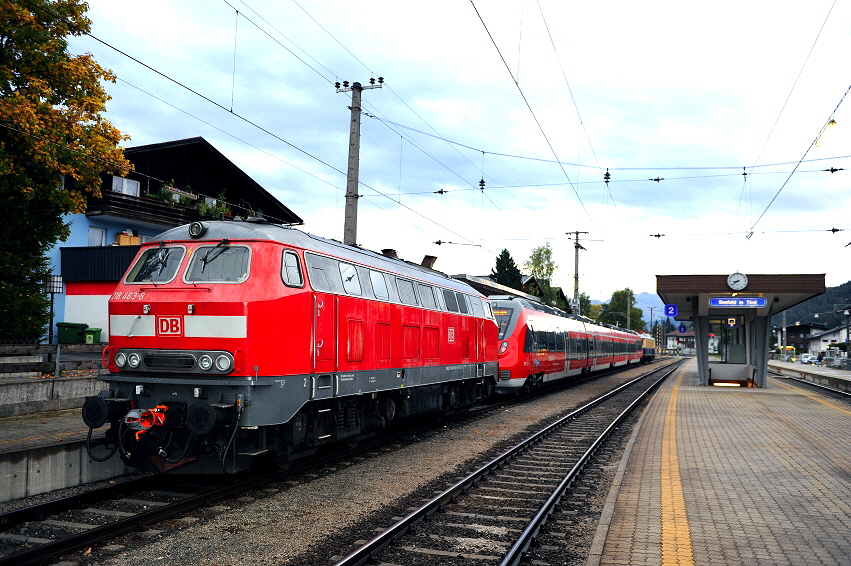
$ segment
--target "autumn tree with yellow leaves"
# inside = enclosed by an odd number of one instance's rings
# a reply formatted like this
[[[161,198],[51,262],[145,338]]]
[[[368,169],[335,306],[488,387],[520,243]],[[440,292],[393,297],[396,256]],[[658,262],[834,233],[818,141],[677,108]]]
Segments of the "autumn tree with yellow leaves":
[[[84,212],[88,194],[99,196],[102,172],[125,175],[130,167],[118,143],[128,138],[101,116],[108,98],[101,81],[115,82],[114,75],[96,63],[90,54],[73,55],[68,52],[66,37],[87,34],[92,23],[85,15],[88,6],[81,0],[0,0],[0,216],[0,341],[36,339],[45,333],[49,306],[41,287],[49,272],[49,263],[44,252],[69,236],[69,227],[63,220],[63,214]]]

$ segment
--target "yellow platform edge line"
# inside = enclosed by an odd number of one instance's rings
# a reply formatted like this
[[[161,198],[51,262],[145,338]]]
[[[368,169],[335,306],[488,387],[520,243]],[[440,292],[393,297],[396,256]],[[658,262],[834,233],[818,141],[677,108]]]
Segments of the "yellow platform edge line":
[[[666,409],[661,450],[661,489],[662,565],[694,565],[693,552],[678,459],[676,428],[676,410],[679,388],[684,373],[681,368],[673,385]]]

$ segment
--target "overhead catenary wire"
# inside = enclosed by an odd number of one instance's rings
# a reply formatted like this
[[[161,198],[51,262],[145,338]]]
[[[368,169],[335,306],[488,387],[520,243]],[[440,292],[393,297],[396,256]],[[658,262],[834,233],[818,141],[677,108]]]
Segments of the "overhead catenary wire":
[[[790,180],[799,166],[803,161],[808,153],[817,142],[824,131],[835,115],[837,111],[851,90],[851,85],[850,85],[843,94],[836,106],[820,129],[818,134],[813,140],[806,150],[803,155],[766,207],[757,219],[751,226],[750,233],[753,233],[754,228],[766,214]]]
[[[516,87],[539,129],[546,143],[552,152],[564,175],[568,181],[585,213],[592,225],[595,225],[591,216],[580,196],[578,191],[571,181],[554,148],[550,142],[544,130],[526,97],[512,73],[505,59],[500,51],[483,18],[476,7],[474,0],[470,0],[472,6],[480,20],[505,67],[514,82]]]
[[[88,36],[170,81],[223,110],[291,147],[333,170],[345,176],[344,172],[321,159],[300,148],[264,127],[235,112],[229,110],[219,103],[174,79],[134,57],[89,33]],[[422,213],[402,203],[397,203],[398,205],[449,232],[468,241],[473,241],[457,232],[450,229]],[[359,184],[394,202],[392,197],[361,181]],[[491,250],[485,250],[495,255]]]

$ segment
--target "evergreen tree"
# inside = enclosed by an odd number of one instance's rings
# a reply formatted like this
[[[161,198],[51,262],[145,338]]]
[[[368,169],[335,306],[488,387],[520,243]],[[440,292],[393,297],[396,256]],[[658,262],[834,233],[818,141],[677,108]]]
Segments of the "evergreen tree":
[[[495,282],[517,290],[521,290],[522,284],[522,276],[520,271],[507,249],[503,249],[501,253],[497,256],[496,263],[490,274],[490,278]]]
[[[0,340],[37,338],[42,335],[49,318],[49,301],[41,290],[48,271],[48,261],[44,255],[56,242],[67,238],[70,229],[63,221],[63,214],[84,212],[87,193],[98,195],[103,170],[125,175],[130,166],[117,143],[127,138],[101,116],[108,98],[100,81],[115,81],[112,73],[100,67],[89,54],[72,56],[67,50],[66,35],[85,35],[92,23],[84,16],[88,5],[80,0],[2,0],[0,12],[0,200],[5,219],[0,224]]]

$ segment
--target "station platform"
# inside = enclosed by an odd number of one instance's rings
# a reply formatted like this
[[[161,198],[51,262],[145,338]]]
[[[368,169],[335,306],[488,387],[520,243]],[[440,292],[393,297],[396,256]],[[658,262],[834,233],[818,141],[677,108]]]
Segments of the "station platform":
[[[88,429],[82,419],[80,408],[0,418],[0,502],[7,501],[122,475],[127,472],[127,468],[117,456],[105,462],[97,462],[88,457],[85,446]],[[96,440],[104,435],[105,427],[92,433]]]
[[[828,565],[851,564],[851,451],[848,446],[848,432],[851,428],[851,405],[784,383],[783,378],[769,378],[766,388],[699,387],[696,360],[689,360],[663,384],[642,415],[627,446],[605,506],[588,561],[587,566],[683,564],[708,565]]]

